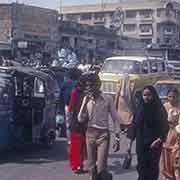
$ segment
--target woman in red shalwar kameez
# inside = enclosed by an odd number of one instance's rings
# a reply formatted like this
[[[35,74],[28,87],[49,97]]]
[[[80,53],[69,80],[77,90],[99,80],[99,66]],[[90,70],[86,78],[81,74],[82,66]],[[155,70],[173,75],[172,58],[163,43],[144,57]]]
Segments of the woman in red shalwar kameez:
[[[76,173],[82,173],[86,172],[83,169],[83,163],[86,158],[86,147],[85,134],[86,128],[85,123],[83,124],[78,122],[77,117],[78,111],[79,113],[80,108],[84,95],[84,89],[83,78],[81,79],[80,77],[80,83],[73,89],[71,93],[69,110],[71,114],[70,132],[70,136],[69,155],[69,161],[71,169]]]

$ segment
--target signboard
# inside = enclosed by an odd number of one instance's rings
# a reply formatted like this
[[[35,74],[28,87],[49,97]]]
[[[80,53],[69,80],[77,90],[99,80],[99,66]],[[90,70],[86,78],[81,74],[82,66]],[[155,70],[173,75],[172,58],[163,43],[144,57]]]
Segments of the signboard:
[[[57,27],[58,21],[57,23],[58,17],[58,13],[57,11],[43,8],[29,6],[23,5],[19,5],[18,7],[18,11],[17,11],[20,23],[21,23],[21,29],[25,34],[29,34],[44,37],[48,37],[50,38],[54,32],[54,28]]]
[[[24,41],[19,41],[17,45],[19,49],[20,48],[27,48],[28,46],[28,42]]]
[[[0,5],[0,41],[8,42],[10,40],[11,34],[11,22],[12,24],[11,19],[11,7],[7,5]]]

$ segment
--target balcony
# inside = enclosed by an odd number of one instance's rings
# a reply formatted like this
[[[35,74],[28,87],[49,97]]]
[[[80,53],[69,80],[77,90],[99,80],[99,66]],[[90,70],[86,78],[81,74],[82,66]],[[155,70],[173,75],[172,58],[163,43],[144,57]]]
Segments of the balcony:
[[[175,46],[175,42],[177,42],[173,39],[175,38],[169,38],[171,39],[167,38],[162,38],[164,39],[161,39],[159,44],[161,45],[159,46],[169,47],[167,46],[171,47]]]
[[[151,31],[140,31],[139,34],[141,36],[152,36],[153,34],[153,32]]]
[[[166,31],[165,29],[164,34],[164,35],[169,36],[174,36],[175,32],[173,31]]]
[[[94,20],[94,24],[99,25],[104,25],[105,21],[105,19],[103,18],[95,18]]]
[[[141,16],[140,15],[139,20],[144,22],[145,21],[153,21],[153,16]]]
[[[65,32],[72,33],[77,33],[79,29],[79,25],[77,23],[68,21],[64,21],[60,23],[59,27],[59,31],[63,32],[61,31]]]
[[[177,23],[177,20],[175,14],[171,12],[172,13],[167,14],[165,11],[161,12],[160,16],[156,18],[160,21],[158,22],[166,22],[167,21]]]

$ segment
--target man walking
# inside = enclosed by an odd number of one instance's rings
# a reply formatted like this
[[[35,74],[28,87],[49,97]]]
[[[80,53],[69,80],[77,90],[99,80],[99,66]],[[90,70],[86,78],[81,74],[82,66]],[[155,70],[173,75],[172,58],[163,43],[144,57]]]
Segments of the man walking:
[[[100,91],[101,82],[97,74],[90,73],[88,78],[86,82],[87,94],[84,98],[79,112],[78,117],[79,122],[82,122],[87,121],[87,127],[86,138],[88,158],[89,164],[89,168],[91,179],[92,180],[105,180],[112,179],[112,175],[111,174],[107,172],[107,163],[108,155],[110,140],[110,134],[108,118],[110,114],[114,124],[114,129],[116,126],[116,122],[120,121],[120,118],[119,118],[114,105],[112,97],[104,94]]]

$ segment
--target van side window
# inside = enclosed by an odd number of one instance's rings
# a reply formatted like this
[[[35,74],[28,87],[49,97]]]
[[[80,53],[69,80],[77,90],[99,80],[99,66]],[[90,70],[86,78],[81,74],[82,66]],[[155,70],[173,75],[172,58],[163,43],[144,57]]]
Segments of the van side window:
[[[166,69],[166,67],[165,62],[160,63],[162,64],[162,71],[165,71]]]
[[[146,73],[144,74],[148,73],[148,65],[145,61],[142,65],[142,73]]]
[[[158,72],[162,72],[165,71],[165,66],[164,62],[159,62],[158,65]]]
[[[150,62],[150,72],[154,73],[157,72],[158,72],[158,66],[157,62]]]

